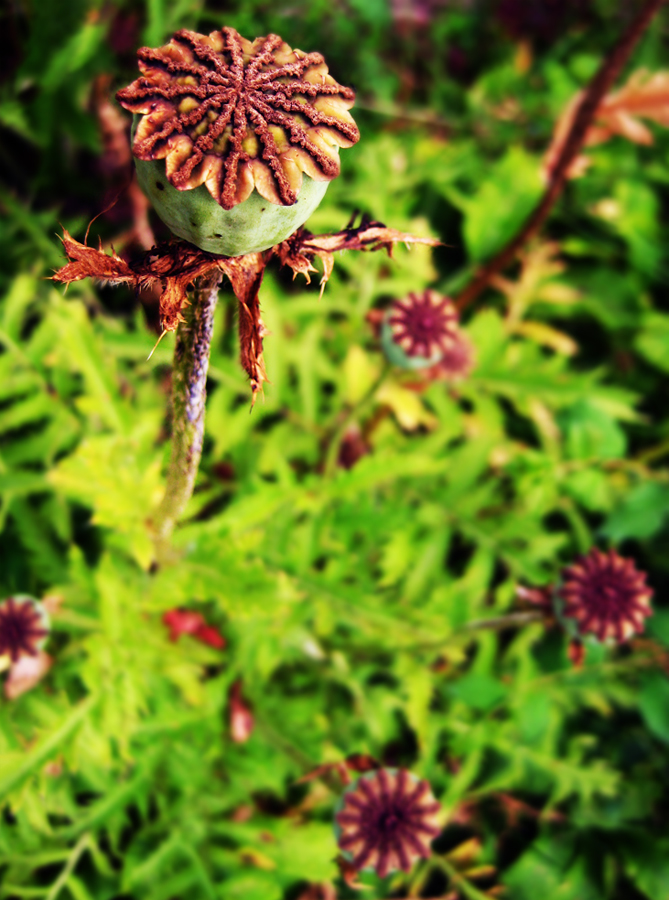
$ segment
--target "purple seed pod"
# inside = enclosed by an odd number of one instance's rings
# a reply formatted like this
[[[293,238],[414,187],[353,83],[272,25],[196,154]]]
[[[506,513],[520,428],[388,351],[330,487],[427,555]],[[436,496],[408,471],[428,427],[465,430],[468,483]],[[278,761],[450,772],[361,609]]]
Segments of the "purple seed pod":
[[[18,595],[8,598],[0,604],[0,657],[9,656],[11,663],[16,663],[22,655],[37,656],[49,633],[49,617],[42,604],[32,597],[25,595]]]
[[[561,604],[560,617],[574,622],[580,635],[592,634],[600,641],[613,640],[619,643],[644,630],[645,618],[653,614],[649,603],[654,591],[646,585],[646,574],[636,568],[633,560],[622,557],[612,550],[606,553],[595,548],[562,571],[562,583],[557,592]]]
[[[403,769],[382,768],[364,774],[343,794],[339,809],[335,816],[335,828],[339,846],[344,856],[358,870],[374,870],[382,878],[392,871],[399,869],[407,872],[418,858],[427,858],[431,855],[430,841],[440,833],[439,818],[440,805],[432,794],[430,784]]]
[[[421,294],[411,293],[403,299],[394,301],[387,313],[381,328],[381,341],[384,352],[391,363],[402,368],[416,370],[432,366],[440,362],[446,353],[455,349],[459,336],[457,312],[451,300],[430,289]]]

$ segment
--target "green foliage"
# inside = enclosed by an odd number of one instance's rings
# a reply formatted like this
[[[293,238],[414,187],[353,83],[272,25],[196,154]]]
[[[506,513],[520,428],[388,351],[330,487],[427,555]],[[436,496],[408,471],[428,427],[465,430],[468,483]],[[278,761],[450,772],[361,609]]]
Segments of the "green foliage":
[[[362,752],[427,777],[444,806],[445,831],[431,860],[385,884],[364,872],[372,896],[486,897],[496,881],[514,898],[661,898],[669,891],[666,838],[660,828],[666,803],[669,614],[666,609],[668,472],[666,264],[668,133],[654,127],[655,147],[637,147],[617,138],[595,149],[587,176],[571,183],[547,227],[555,253],[539,244],[468,312],[463,328],[474,349],[474,370],[463,381],[424,383],[386,365],[366,314],[411,291],[453,292],[513,235],[541,193],[540,162],[556,118],[610,46],[619,23],[608,0],[597,3],[588,27],[557,28],[554,44],[512,42],[496,15],[436,12],[427,32],[395,21],[386,3],[227,4],[224,20],[246,36],[276,31],[304,50],[323,49],[337,79],[356,86],[362,141],[342,155],[343,172],[308,225],[314,232],[340,229],[356,208],[397,229],[440,238],[443,248],[339,256],[324,295],[272,266],[261,291],[269,385],[249,415],[250,393],[237,359],[234,297],[224,285],[216,314],[203,460],[194,497],[175,539],[175,562],[155,572],[148,520],[161,495],[167,458],[171,335],[146,359],[154,341],[155,298],[82,282],[63,294],[46,279],[63,260],[55,234],[60,221],[77,239],[122,186],[105,166],[91,83],[108,74],[116,87],[133,77],[133,46],[163,42],[175,28],[220,28],[224,14],[195,0],[49,3],[18,7],[13,64],[0,99],[0,458],[1,592],[60,598],[47,648],[55,663],[42,681],[16,699],[0,701],[0,898],[296,900],[307,882],[337,881],[339,897],[353,896],[338,878],[331,821],[338,791],[335,777],[296,783],[313,768]],[[516,586],[554,583],[562,567],[597,543],[635,558],[657,593],[646,646],[588,647],[584,667],[573,668],[562,630],[517,619]],[[221,651],[185,635],[171,642],[161,616],[179,606],[198,612],[228,641]],[[93,224],[90,235],[127,250],[133,212],[123,199]],[[231,737],[229,690],[239,679],[255,725],[245,744]],[[662,65],[661,22],[639,49],[638,61],[654,72]],[[366,452],[348,468],[338,464],[337,442],[358,436]],[[459,845],[472,838],[474,860]]]

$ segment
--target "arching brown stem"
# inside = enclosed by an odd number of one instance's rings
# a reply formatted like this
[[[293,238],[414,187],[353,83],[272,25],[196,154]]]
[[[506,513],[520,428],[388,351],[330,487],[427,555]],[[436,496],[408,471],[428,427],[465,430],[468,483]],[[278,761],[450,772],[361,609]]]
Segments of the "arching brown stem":
[[[583,147],[587,132],[603,99],[614,83],[638,41],[665,0],[648,0],[612,51],[606,58],[590,83],[575,114],[572,125],[553,169],[550,181],[541,199],[518,232],[505,247],[476,273],[473,279],[455,298],[456,307],[461,311],[477,298],[493,277],[515,259],[518,252],[540,229],[563,189],[570,166]]]

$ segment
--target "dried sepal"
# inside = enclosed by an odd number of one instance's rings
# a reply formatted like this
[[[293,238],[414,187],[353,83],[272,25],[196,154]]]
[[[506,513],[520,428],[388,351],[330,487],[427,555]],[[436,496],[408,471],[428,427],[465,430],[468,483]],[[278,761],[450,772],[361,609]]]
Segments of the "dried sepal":
[[[297,779],[296,784],[306,783],[325,776],[336,775],[344,786],[352,784],[351,771],[360,774],[381,768],[381,764],[370,755],[357,753],[350,755],[343,760],[338,762],[321,764],[311,771]]]
[[[69,262],[64,266],[53,276],[53,280],[62,283],[67,284],[90,277],[96,280],[113,284],[133,282],[136,276],[132,268],[119,256],[112,250],[110,254],[103,253],[101,242],[98,250],[81,243],[72,238],[66,229],[63,229],[62,243]]]
[[[345,250],[374,251],[385,249],[391,257],[394,244],[401,243],[410,246],[417,243],[432,246],[439,246],[441,242],[435,239],[420,237],[395,230],[363,216],[359,225],[355,227],[353,218],[347,227],[339,232],[321,235],[313,235],[308,231],[301,229],[273,249],[282,263],[293,269],[294,275],[303,274],[310,284],[310,273],[317,271],[313,264],[315,257],[321,258],[324,270],[320,283],[322,292],[334,268],[334,253]]]
[[[439,245],[436,239],[418,237],[391,229],[378,222],[363,219],[358,227],[351,225],[340,232],[318,236],[299,230],[287,240],[265,252],[252,253],[237,257],[227,257],[206,252],[187,242],[174,242],[161,244],[136,259],[125,261],[113,251],[105,253],[100,246],[98,250],[76,241],[64,230],[63,245],[69,262],[52,276],[53,281],[66,284],[88,277],[108,283],[118,284],[125,283],[138,290],[160,284],[160,320],[163,331],[174,331],[183,319],[182,308],[188,303],[187,290],[196,279],[210,272],[221,271],[228,277],[239,303],[239,327],[241,363],[249,377],[255,395],[267,379],[263,359],[263,338],[267,334],[260,315],[259,291],[266,266],[273,255],[277,255],[281,263],[308,277],[316,255],[323,260],[325,272],[321,281],[323,287],[334,265],[334,253],[343,250],[387,250],[390,256],[394,243]]]
[[[263,341],[266,331],[260,314],[259,292],[265,269],[266,263],[263,253],[254,253],[241,257],[221,261],[220,266],[228,277],[239,304],[239,325],[240,361],[250,381],[254,399],[267,379],[263,357]]]

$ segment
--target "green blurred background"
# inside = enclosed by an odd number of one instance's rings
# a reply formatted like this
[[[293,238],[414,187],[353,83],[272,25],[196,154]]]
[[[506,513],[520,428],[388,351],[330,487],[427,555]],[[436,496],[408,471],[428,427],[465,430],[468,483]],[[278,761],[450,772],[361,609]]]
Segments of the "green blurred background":
[[[629,23],[639,4],[609,0],[373,0],[218,3],[187,0],[112,3],[9,0],[0,13],[0,593],[57,598],[47,675],[28,691],[0,702],[0,898],[319,900],[357,896],[339,879],[331,820],[337,793],[331,781],[295,784],[311,768],[360,751],[428,778],[444,807],[444,831],[431,858],[406,876],[361,875],[369,897],[666,900],[669,896],[667,510],[669,323],[666,252],[669,202],[669,132],[652,123],[653,145],[640,146],[617,137],[590,150],[587,174],[570,182],[538,242],[466,312],[462,326],[475,349],[475,368],[466,380],[420,384],[393,368],[370,395],[385,363],[367,313],[427,286],[451,295],[513,234],[542,193],[541,161],[558,117]],[[315,233],[341,229],[356,209],[397,229],[442,240],[442,247],[339,256],[322,301],[317,288],[273,266],[261,292],[269,385],[249,416],[250,391],[237,360],[234,296],[224,285],[215,321],[203,465],[171,568],[154,572],[147,516],[160,498],[168,447],[171,335],[146,362],[158,330],[156,294],[82,282],[63,292],[46,279],[62,264],[61,225],[80,241],[94,216],[89,240],[131,255],[168,234],[129,185],[128,116],[114,103],[113,92],[136,77],[135,48],[159,45],[182,26],[205,32],[229,24],[247,38],[278,31],[292,47],[323,52],[335,79],[356,89],[360,144],[342,153],[342,171],[308,225]],[[563,632],[535,624],[485,629],[480,623],[516,611],[515,586],[554,583],[562,567],[595,545],[633,557],[657,593],[645,639],[621,648],[588,645],[584,668],[571,667]],[[199,612],[228,642],[222,651],[187,636],[171,643],[161,616],[177,606]],[[626,71],[667,69],[669,17],[665,8],[645,35]],[[332,468],[325,465],[333,439],[344,442]],[[234,684],[241,685],[242,709],[229,699]]]

